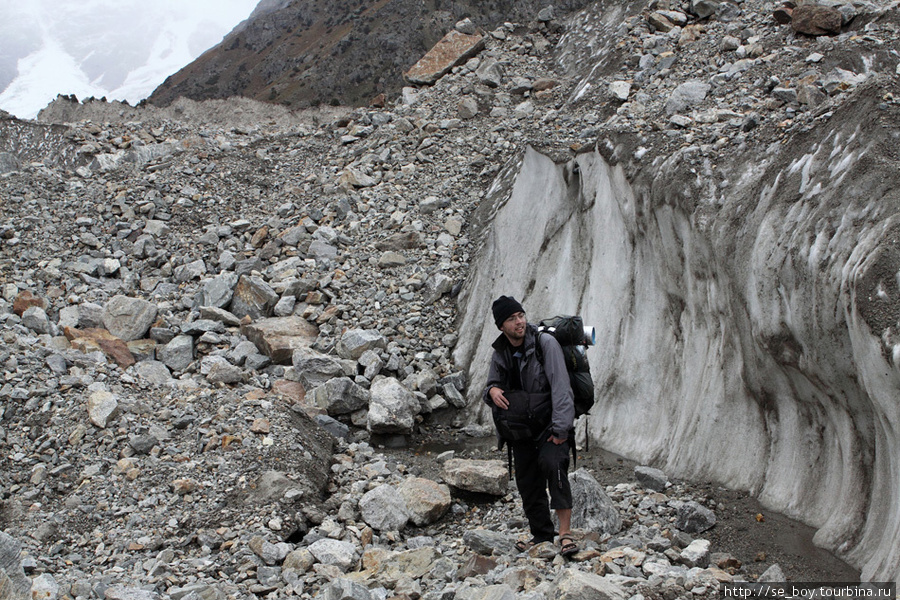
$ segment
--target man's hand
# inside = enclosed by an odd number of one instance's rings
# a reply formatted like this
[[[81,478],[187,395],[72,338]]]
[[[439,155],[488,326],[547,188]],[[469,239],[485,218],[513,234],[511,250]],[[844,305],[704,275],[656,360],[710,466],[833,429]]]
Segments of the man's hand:
[[[505,398],[503,390],[497,387],[491,387],[489,391],[489,395],[495,405],[499,408],[506,410],[509,406],[509,401]]]
[[[554,436],[551,434],[547,441],[553,442],[554,444],[559,445],[567,442],[567,438],[558,438]]]

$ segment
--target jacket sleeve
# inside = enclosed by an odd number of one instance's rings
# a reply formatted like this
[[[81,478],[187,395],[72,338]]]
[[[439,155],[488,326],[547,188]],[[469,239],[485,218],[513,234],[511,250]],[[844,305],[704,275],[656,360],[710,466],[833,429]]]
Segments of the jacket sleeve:
[[[552,405],[552,433],[556,438],[565,440],[574,426],[575,409],[574,404],[574,397],[571,387],[569,375],[565,365],[564,358],[561,347],[556,339],[550,335],[540,335],[539,340],[543,353],[543,367],[551,389]]]
[[[482,396],[483,401],[493,407],[493,402],[489,395],[489,390],[493,387],[498,387],[505,390],[505,386],[503,382],[506,381],[505,373],[506,369],[501,363],[501,359],[496,349],[493,353],[489,369],[487,381]]]

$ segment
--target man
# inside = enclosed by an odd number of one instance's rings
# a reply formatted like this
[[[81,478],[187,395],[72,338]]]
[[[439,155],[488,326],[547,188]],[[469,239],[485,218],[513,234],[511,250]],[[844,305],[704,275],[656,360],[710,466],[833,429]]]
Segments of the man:
[[[483,397],[498,417],[502,415],[496,411],[509,411],[511,402],[519,401],[519,390],[529,393],[533,397],[547,397],[549,415],[533,429],[533,434],[519,440],[505,440],[510,446],[514,460],[516,484],[522,497],[524,511],[529,523],[532,540],[517,542],[517,549],[523,551],[538,543],[554,540],[555,532],[549,509],[555,509],[559,523],[560,554],[567,557],[578,551],[571,529],[572,494],[568,479],[570,441],[574,433],[574,400],[560,345],[553,336],[540,334],[535,326],[527,323],[522,305],[511,296],[500,296],[492,305],[493,320],[502,333],[493,344],[494,351]]]

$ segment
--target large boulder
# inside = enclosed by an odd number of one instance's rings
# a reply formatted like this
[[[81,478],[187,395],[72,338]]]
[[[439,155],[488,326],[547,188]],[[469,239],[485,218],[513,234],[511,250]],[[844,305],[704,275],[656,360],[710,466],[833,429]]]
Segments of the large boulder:
[[[318,329],[315,325],[300,317],[289,316],[264,319],[242,326],[241,331],[248,339],[254,343],[261,353],[267,356],[276,364],[290,364],[296,350],[309,347],[316,339],[318,335]]]
[[[402,496],[394,486],[387,484],[383,484],[367,492],[360,498],[359,507],[361,518],[374,529],[382,531],[398,531],[403,529],[409,520],[410,516],[408,508]]]
[[[271,316],[274,307],[279,299],[278,294],[261,278],[253,276],[242,275],[235,287],[230,307],[230,311],[239,318],[248,317],[255,320]]]
[[[452,501],[449,487],[428,479],[416,477],[412,477],[403,481],[398,489],[410,513],[410,520],[417,526],[427,525],[440,519],[448,510]]]
[[[354,382],[348,377],[336,377],[311,391],[307,396],[317,406],[327,411],[328,415],[338,415],[351,413],[366,407],[370,401],[371,395],[369,391]]]
[[[602,534],[614,534],[622,528],[622,519],[615,504],[606,493],[604,489],[588,471],[582,468],[570,474],[569,479],[573,497],[572,527],[596,532]]]
[[[156,319],[158,310],[155,304],[142,299],[119,295],[112,298],[105,306],[102,319],[104,327],[114,336],[126,341],[135,340],[144,337],[147,332]]]
[[[344,376],[345,372],[343,365],[339,360],[306,347],[301,347],[292,353],[293,372],[288,377],[303,385],[308,391],[324,384],[332,378]]]
[[[485,46],[486,41],[484,37],[479,35],[468,35],[455,30],[452,30],[403,75],[409,83],[430,85],[434,83],[455,66],[464,62],[482,50]]]
[[[443,478],[449,485],[462,490],[499,496],[505,495],[507,491],[509,476],[507,468],[503,461],[495,460],[450,459],[444,465],[442,473]]]
[[[383,378],[371,383],[371,396],[367,421],[367,429],[372,433],[380,434],[387,433],[411,434],[415,424],[415,416],[421,411],[421,405],[413,394],[397,380],[393,378]]]
[[[625,593],[621,588],[608,578],[574,568],[567,568],[557,577],[552,586],[552,597],[557,600],[624,600],[632,595],[629,593]]]
[[[347,331],[341,338],[337,348],[338,354],[343,358],[357,360],[367,351],[377,349],[385,349],[387,346],[387,339],[377,331],[371,330],[353,329]]]

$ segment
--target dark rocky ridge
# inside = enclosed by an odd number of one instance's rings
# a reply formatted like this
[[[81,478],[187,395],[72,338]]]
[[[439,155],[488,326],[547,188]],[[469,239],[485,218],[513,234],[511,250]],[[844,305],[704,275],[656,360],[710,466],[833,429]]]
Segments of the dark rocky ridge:
[[[487,2],[468,0],[380,0],[376,2],[315,0],[294,0],[280,3],[262,3],[253,15],[225,38],[223,42],[165,81],[149,98],[150,103],[165,107],[180,96],[197,100],[241,96],[298,108],[325,103],[358,106],[366,105],[380,92],[395,97],[403,85],[402,74],[460,20],[469,17],[480,29],[489,30],[507,21],[525,22],[547,4],[537,0],[492,0]],[[587,0],[566,0],[554,4],[559,16],[588,4]]]

